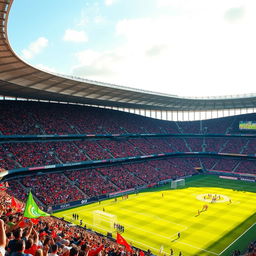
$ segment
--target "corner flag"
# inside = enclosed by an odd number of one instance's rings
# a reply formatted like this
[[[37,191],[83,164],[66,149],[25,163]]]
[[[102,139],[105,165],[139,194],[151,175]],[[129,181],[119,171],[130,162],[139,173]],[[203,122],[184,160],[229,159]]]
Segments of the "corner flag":
[[[29,195],[26,204],[24,212],[24,217],[31,218],[37,218],[43,216],[50,216],[49,214],[39,209],[38,205],[36,203],[33,198],[31,191],[30,190]]]

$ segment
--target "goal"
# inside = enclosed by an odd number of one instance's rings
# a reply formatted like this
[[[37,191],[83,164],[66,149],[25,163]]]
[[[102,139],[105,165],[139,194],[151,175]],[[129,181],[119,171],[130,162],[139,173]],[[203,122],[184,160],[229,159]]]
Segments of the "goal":
[[[179,179],[177,180],[173,180],[171,183],[171,188],[176,189],[177,187],[181,187],[185,186],[185,179]]]
[[[93,226],[107,232],[112,232],[115,230],[114,227],[114,223],[117,223],[117,216],[106,212],[104,211],[96,210],[92,212],[93,216]]]

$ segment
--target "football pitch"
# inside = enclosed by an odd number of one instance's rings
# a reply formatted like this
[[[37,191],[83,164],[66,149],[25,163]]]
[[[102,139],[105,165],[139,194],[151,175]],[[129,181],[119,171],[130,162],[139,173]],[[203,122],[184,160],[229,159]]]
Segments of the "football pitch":
[[[146,250],[150,249],[154,255],[170,255],[170,248],[174,251],[174,255],[179,255],[180,250],[183,256],[209,256],[219,255],[221,256],[230,255],[232,250],[240,248],[246,248],[250,241],[255,240],[256,228],[256,183],[242,181],[222,179],[215,176],[200,175],[186,179],[186,186],[178,189],[170,189],[170,185],[159,188],[151,189],[135,194],[129,195],[128,199],[117,198],[91,204],[84,206],[63,211],[53,214],[58,217],[64,217],[66,220],[79,225],[80,222],[73,220],[72,214],[77,213],[87,227],[105,235],[110,231],[115,239],[117,233],[111,229],[111,225],[93,220],[93,211],[98,210],[117,216],[117,222],[125,228],[122,236],[132,245]],[[207,210],[202,210],[205,205],[209,206]],[[213,197],[216,197],[215,202],[211,202]]]

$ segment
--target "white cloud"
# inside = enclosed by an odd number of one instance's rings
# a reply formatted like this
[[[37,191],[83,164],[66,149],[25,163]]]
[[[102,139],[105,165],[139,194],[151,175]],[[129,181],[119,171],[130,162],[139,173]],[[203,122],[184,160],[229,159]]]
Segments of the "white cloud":
[[[88,26],[88,18],[83,16],[83,14],[82,14],[80,19],[78,19],[80,20],[76,22],[76,26],[84,28],[87,24]]]
[[[97,15],[99,16],[94,17],[93,21],[95,21],[93,22],[97,24],[104,23],[105,22],[105,18],[103,16]]]
[[[48,46],[48,39],[47,39],[44,37],[40,37],[35,41],[31,43],[28,47],[28,48],[22,50],[22,57],[27,60],[30,59],[31,59],[36,55],[40,53],[44,48]]]
[[[113,52],[103,51],[105,52],[100,52],[92,50],[87,50],[76,53],[76,57],[78,60],[79,64],[73,67],[71,72],[75,75],[80,76],[84,76],[86,73],[86,77],[95,80],[106,80],[106,79],[111,81],[112,76],[117,74],[115,74],[115,69],[116,69],[119,62],[120,57]]]
[[[118,1],[116,0],[105,0],[104,2],[106,6],[108,6],[112,5]]]
[[[238,14],[233,16],[243,17],[232,24],[226,21],[225,15],[230,8],[239,8],[240,1],[227,1],[230,5],[221,5],[216,1],[194,0],[162,0],[161,4],[174,3],[182,9],[182,14],[171,16],[162,16],[151,18],[125,19],[120,21],[116,24],[116,35],[125,42],[118,47],[104,51],[98,51],[88,50],[77,53],[76,57],[78,62],[73,68],[73,74],[85,77],[89,79],[98,80],[150,90],[185,96],[221,95],[240,94],[246,92],[255,92],[256,75],[253,68],[256,64],[256,38],[254,25],[256,21],[254,13],[256,5],[251,9],[245,5],[242,15]],[[188,1],[192,4],[185,5]]]
[[[238,7],[240,8],[231,8],[227,10],[224,16],[227,21],[231,23],[242,21],[240,20],[243,19],[244,16],[245,18],[245,9],[242,7]]]
[[[71,29],[67,29],[65,32],[63,39],[65,41],[76,42],[80,43],[81,42],[86,42],[88,41],[88,37],[85,32],[86,31],[79,31]]]

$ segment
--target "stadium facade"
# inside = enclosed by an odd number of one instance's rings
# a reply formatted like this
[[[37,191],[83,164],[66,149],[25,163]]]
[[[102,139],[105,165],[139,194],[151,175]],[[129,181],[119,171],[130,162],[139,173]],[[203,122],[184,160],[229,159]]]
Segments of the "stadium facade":
[[[119,110],[164,120],[178,120],[182,121],[187,120],[200,120],[255,112],[256,106],[256,94],[236,95],[217,97],[195,98],[182,97],[130,88],[122,86],[94,81],[81,78],[52,73],[41,70],[30,65],[19,58],[12,49],[8,39],[7,27],[10,10],[14,0],[0,0],[0,91],[1,99],[23,99],[53,102],[78,104],[108,108]]]
[[[0,176],[4,182],[8,181],[7,192],[24,202],[26,193],[30,190],[36,195],[37,202],[47,210],[55,211],[95,202],[116,197],[165,184],[182,177],[197,178],[199,173],[219,175],[220,178],[214,176],[208,177],[202,187],[213,177],[212,185],[221,183],[224,189],[230,183],[230,188],[243,191],[246,186],[250,192],[255,192],[256,172],[256,159],[255,152],[256,138],[255,127],[256,95],[248,95],[201,98],[187,98],[140,90],[47,72],[31,66],[19,58],[12,49],[8,39],[7,26],[9,15],[13,0],[0,0],[0,93],[1,97],[0,112]],[[221,225],[224,231],[216,230],[220,235],[220,240],[214,237],[213,241],[221,246],[213,249],[213,255],[227,255],[229,248],[241,235],[255,225],[255,214],[240,226],[239,230],[229,228],[231,235],[230,241],[223,242],[222,236],[227,230],[225,225]],[[208,252],[208,245],[200,246],[201,239],[191,232],[196,241],[194,248],[196,252],[192,255],[210,255],[201,253]],[[243,216],[240,209],[247,210],[250,203],[243,206],[237,203],[237,216]],[[201,200],[208,196],[208,191],[203,191]],[[251,200],[251,209],[246,216],[252,213],[254,204]],[[183,204],[179,208],[184,212],[184,202],[178,199]],[[142,115],[164,120],[153,120]],[[170,244],[170,231],[166,244]],[[225,117],[212,120],[206,120],[214,117]],[[235,215],[233,211],[227,214],[229,220],[231,214]],[[219,211],[213,217],[222,216]],[[186,219],[182,213],[180,222]],[[209,234],[215,233],[210,226]],[[175,121],[166,123],[166,119]],[[201,121],[185,122],[197,119]],[[235,192],[231,191],[232,200]],[[183,250],[190,252],[190,247]],[[204,234],[200,237],[209,238]],[[194,216],[195,207],[192,218],[197,220]],[[163,193],[160,200],[164,200]],[[180,248],[178,243],[176,251]],[[138,215],[135,211],[134,216]]]

